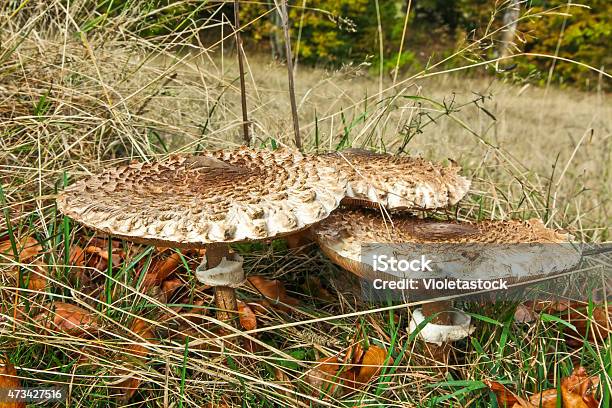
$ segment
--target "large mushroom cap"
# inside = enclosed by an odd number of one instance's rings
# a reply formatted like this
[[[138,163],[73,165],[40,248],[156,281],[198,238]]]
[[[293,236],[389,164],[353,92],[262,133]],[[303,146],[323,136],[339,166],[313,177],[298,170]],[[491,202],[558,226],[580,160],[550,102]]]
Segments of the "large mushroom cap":
[[[374,153],[363,149],[347,149],[340,152],[327,154],[322,156],[326,161],[346,174],[348,181],[347,192],[348,202],[373,207],[381,205],[389,209],[426,209],[443,208],[455,204],[462,199],[469,190],[470,184],[469,180],[458,174],[460,168],[454,165],[447,167],[419,158]]]
[[[334,263],[366,279],[378,276],[368,255],[373,251],[380,255],[393,256],[397,258],[413,259],[423,255],[433,260],[434,272],[416,273],[410,276],[418,279],[451,277],[466,279],[488,279],[509,278],[515,281],[522,281],[566,270],[576,265],[580,260],[580,253],[570,243],[571,235],[546,228],[540,220],[518,221],[486,221],[475,223],[465,223],[430,220],[396,214],[385,218],[379,212],[359,209],[354,210],[340,209],[332,213],[325,221],[314,227],[314,235],[322,250]]]
[[[106,170],[102,173],[79,181],[65,189],[58,198],[58,209],[73,219],[99,231],[141,242],[180,247],[197,247],[207,244],[266,239],[300,230],[327,217],[332,210],[338,206],[345,193],[346,181],[332,168],[320,164],[319,159],[306,157],[297,152],[286,149],[272,151],[256,150],[243,147],[235,150],[209,152],[202,156],[172,156],[167,160],[150,164],[136,163]]]

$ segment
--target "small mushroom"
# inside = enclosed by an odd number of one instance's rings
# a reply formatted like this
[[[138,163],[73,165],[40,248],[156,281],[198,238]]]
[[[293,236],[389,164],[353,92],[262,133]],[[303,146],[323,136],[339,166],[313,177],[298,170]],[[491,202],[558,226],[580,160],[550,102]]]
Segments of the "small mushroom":
[[[79,181],[66,188],[57,199],[58,208],[64,214],[93,229],[139,243],[181,248],[207,248],[206,259],[198,269],[197,276],[200,281],[215,287],[215,300],[219,310],[216,316],[226,321],[236,309],[235,289],[244,279],[241,257],[229,253],[229,243],[272,239],[304,229],[326,217],[338,206],[345,193],[346,181],[333,169],[322,164],[319,159],[305,156],[289,149],[266,151],[242,147],[237,149],[208,152],[201,156],[170,156],[167,160],[151,163],[132,163],[126,166],[108,169],[101,173]]]
[[[413,209],[425,209],[444,208],[455,204],[461,200],[468,191],[470,186],[470,181],[464,177],[458,174],[460,168],[453,164],[447,167],[419,158],[375,153],[367,150],[351,148],[339,152],[322,155],[323,159],[346,174],[348,180],[347,195],[342,204],[379,208],[380,204],[388,210]]]
[[[570,243],[571,236],[567,233],[546,228],[540,220],[463,222],[420,219],[412,216],[396,214],[384,217],[379,212],[365,209],[340,209],[335,211],[324,221],[313,227],[314,236],[321,249],[334,263],[368,281],[383,277],[411,278],[417,280],[434,278],[490,281],[504,278],[509,284],[519,284],[545,277],[552,277],[577,265],[581,258],[579,250]],[[370,256],[373,250],[379,256],[384,255],[398,259],[415,259],[423,256],[427,259],[432,259],[432,271],[410,271],[406,276],[383,274],[375,269]],[[466,320],[450,310],[450,302],[432,302],[418,312],[426,317],[439,313],[439,319],[432,322],[441,326],[453,327],[453,321],[461,322],[463,328]],[[467,336],[468,330],[433,330],[434,342],[455,340],[461,331]],[[424,295],[418,289],[415,294]]]

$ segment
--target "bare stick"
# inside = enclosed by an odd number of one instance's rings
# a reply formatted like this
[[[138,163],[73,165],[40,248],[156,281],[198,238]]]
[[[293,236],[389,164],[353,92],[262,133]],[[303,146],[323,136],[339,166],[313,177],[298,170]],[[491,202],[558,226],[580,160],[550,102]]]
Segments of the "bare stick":
[[[292,114],[293,123],[295,140],[295,144],[298,149],[302,151],[302,146],[299,125],[295,95],[295,89],[293,73],[293,62],[291,48],[291,44],[289,32],[289,24],[287,8],[287,0],[280,0],[280,12],[282,20],[284,34],[287,66],[288,72],[289,92]]]
[[[235,37],[238,59],[240,78],[241,98],[241,102],[243,125],[243,138],[246,145],[250,146],[249,124],[248,119],[246,95],[245,82],[245,77],[243,61],[243,51],[240,33],[239,3],[240,1],[236,0],[234,2],[234,26]]]
[[[407,0],[406,12],[404,22],[399,50],[393,75],[393,84],[395,85],[397,78],[399,70],[399,66],[405,40],[407,29],[411,7],[412,0]]]
[[[508,57],[512,53],[511,51],[512,43],[514,39],[517,27],[520,10],[520,5],[518,0],[511,0],[505,10],[503,17],[503,23],[506,28],[503,31],[499,54],[502,59]]]

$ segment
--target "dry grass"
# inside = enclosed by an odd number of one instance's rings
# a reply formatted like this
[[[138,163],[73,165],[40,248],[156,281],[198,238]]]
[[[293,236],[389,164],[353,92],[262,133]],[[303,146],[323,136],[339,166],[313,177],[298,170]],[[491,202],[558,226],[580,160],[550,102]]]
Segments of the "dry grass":
[[[219,342],[208,330],[218,323],[209,315],[197,325],[182,316],[174,316],[183,325],[170,325],[158,319],[159,314],[174,314],[172,302],[163,302],[139,290],[136,277],[148,269],[135,261],[149,257],[153,249],[123,244],[127,257],[110,271],[88,268],[112,293],[109,299],[91,297],[69,277],[73,268],[66,265],[71,244],[88,242],[90,232],[73,226],[55,213],[53,194],[66,181],[127,157],[145,160],[175,151],[190,152],[239,144],[242,130],[237,64],[233,55],[221,55],[219,48],[190,48],[189,52],[176,52],[177,41],[164,44],[150,43],[121,30],[121,24],[102,34],[75,35],[64,30],[66,19],[40,12],[51,28],[30,30],[28,21],[5,22],[0,53],[0,175],[9,221],[18,237],[34,236],[44,247],[37,259],[44,266],[49,282],[43,291],[16,290],[13,277],[17,267],[24,273],[37,271],[34,260],[19,264],[7,255],[0,255],[3,324],[0,349],[12,358],[28,385],[60,382],[71,387],[70,406],[108,406],[121,403],[108,395],[125,367],[144,380],[131,406],[203,406],[208,403],[250,406],[373,405],[439,406],[444,404],[489,406],[478,380],[492,377],[512,381],[532,392],[542,383],[553,387],[577,360],[610,384],[610,340],[597,342],[584,352],[565,346],[558,324],[542,321],[526,328],[511,323],[515,304],[501,303],[474,310],[499,322],[483,321],[470,343],[457,344],[457,361],[444,376],[419,342],[409,337],[405,329],[407,315],[405,304],[375,311],[357,299],[345,277],[315,250],[303,254],[287,253],[280,244],[238,248],[247,255],[247,274],[261,274],[283,280],[302,304],[286,312],[272,309],[260,318],[257,333],[230,332],[262,342],[260,351],[212,347]],[[326,151],[349,145],[397,152],[406,139],[405,152],[437,160],[454,159],[474,181],[473,191],[457,211],[462,219],[543,217],[548,225],[568,229],[580,239],[598,242],[609,240],[612,175],[611,105],[609,95],[511,85],[493,77],[469,78],[463,72],[381,83],[367,75],[367,67],[353,66],[330,72],[299,66],[296,77],[296,94],[303,140],[307,151]],[[316,358],[343,353],[358,340],[381,345],[394,352],[396,367],[387,378],[347,397],[330,397],[322,401],[295,384]],[[255,145],[291,144],[293,136],[285,66],[252,55],[246,64],[249,115]],[[60,299],[85,306],[104,322],[100,340],[43,331],[40,322],[16,322],[12,313],[14,303],[41,309]],[[183,293],[209,307],[213,295],[188,279],[197,259],[185,253]],[[153,344],[129,331],[134,315],[143,317],[154,327],[158,340]],[[319,277],[335,300],[321,299],[304,287],[310,275]],[[151,354],[146,363],[126,359],[128,345],[145,344]],[[257,292],[245,288],[239,293],[242,299],[258,298]],[[283,370],[285,383],[273,372]],[[6,237],[6,224],[0,231],[0,237]]]

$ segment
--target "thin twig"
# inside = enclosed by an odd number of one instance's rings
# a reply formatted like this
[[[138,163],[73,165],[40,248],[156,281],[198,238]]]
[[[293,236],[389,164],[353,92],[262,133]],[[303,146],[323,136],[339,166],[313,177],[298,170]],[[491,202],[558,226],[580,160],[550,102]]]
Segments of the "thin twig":
[[[289,24],[286,0],[280,0],[280,13],[282,21],[284,34],[287,66],[288,72],[289,92],[291,107],[293,124],[294,130],[295,144],[298,149],[301,150],[302,146],[299,125],[295,95],[295,89],[293,73],[293,64],[289,31]],[[275,1],[278,9],[278,3]]]
[[[235,29],[234,27],[236,46],[237,50],[240,78],[241,100],[241,104],[243,124],[243,138],[246,145],[250,145],[249,125],[248,118],[245,82],[245,77],[243,61],[243,51],[240,33],[239,4],[239,0],[234,1],[234,17]]]

